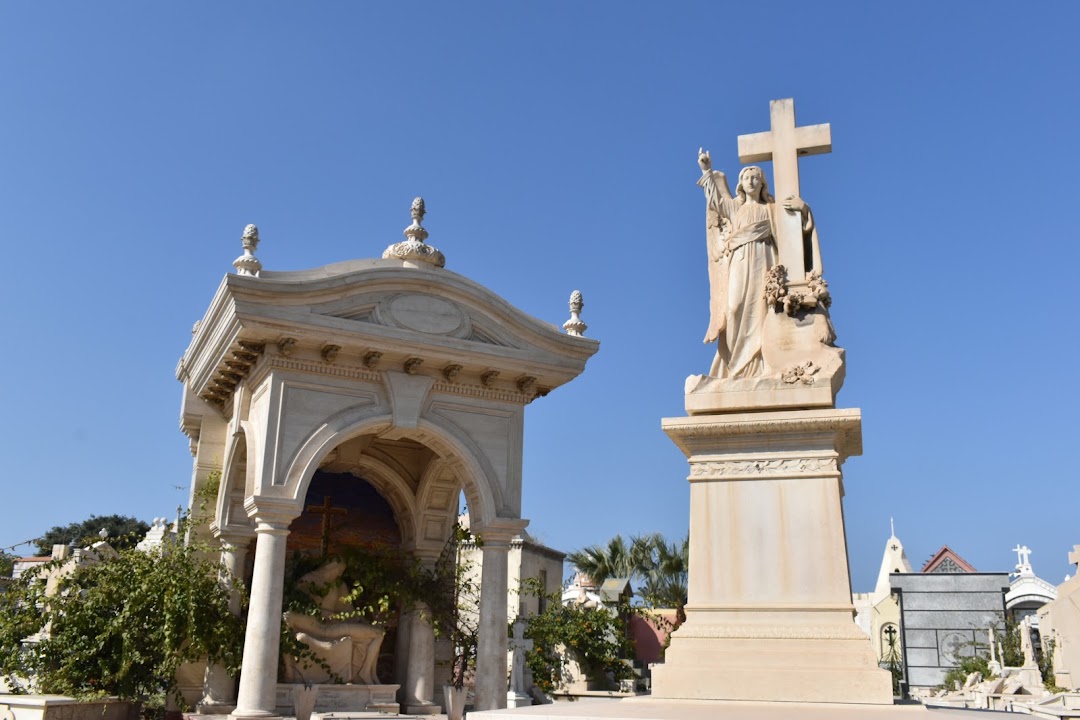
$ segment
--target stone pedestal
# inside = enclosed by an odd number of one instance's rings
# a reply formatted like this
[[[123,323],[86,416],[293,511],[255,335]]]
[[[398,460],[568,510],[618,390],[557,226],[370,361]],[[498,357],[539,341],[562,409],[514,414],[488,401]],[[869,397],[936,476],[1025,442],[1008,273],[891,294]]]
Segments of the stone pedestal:
[[[672,636],[665,663],[652,668],[653,698],[892,704],[890,673],[879,668],[869,642],[854,623],[841,502],[843,490],[840,468],[846,457],[861,454],[861,418],[858,410],[813,409],[789,411],[701,415],[663,420],[663,429],[689,458],[691,490],[689,593],[686,622]]]

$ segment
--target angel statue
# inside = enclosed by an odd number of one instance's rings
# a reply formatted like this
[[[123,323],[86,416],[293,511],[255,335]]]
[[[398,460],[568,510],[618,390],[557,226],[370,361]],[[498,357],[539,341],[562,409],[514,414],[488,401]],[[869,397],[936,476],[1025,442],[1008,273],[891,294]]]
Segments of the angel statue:
[[[731,194],[725,174],[712,168],[710,153],[699,148],[698,163],[703,173],[697,184],[703,188],[707,201],[707,239],[710,294],[710,320],[704,343],[717,342],[717,352],[708,375],[720,378],[746,378],[764,375],[769,371],[762,356],[762,332],[768,307],[765,290],[767,273],[776,263],[777,205],[769,191],[763,171],[757,166],[746,166],[739,174],[735,197]],[[801,213],[803,232],[808,241],[814,228],[813,217],[807,204],[798,197],[789,197],[779,204],[785,212]]]

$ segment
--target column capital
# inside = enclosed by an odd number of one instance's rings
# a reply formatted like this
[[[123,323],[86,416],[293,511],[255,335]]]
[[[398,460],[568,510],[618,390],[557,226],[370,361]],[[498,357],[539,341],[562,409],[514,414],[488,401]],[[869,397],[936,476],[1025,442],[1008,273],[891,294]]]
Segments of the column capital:
[[[301,508],[299,504],[290,498],[283,498],[263,496],[252,496],[245,500],[244,507],[247,515],[256,521],[256,533],[278,529],[287,529],[293,520],[301,514]]]
[[[508,548],[511,541],[514,537],[520,535],[529,523],[528,519],[497,517],[486,523],[473,529],[474,534],[480,537],[483,547]]]

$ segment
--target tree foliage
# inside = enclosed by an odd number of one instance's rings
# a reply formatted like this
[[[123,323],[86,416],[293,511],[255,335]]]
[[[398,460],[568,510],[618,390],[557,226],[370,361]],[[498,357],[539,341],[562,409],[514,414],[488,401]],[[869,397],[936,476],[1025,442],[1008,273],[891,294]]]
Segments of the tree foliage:
[[[229,591],[217,580],[217,568],[196,546],[164,546],[153,551],[123,550],[116,557],[76,568],[61,577],[54,592],[46,594],[46,577],[60,570],[64,561],[54,561],[21,576],[0,597],[0,671],[12,686],[27,690],[26,678],[33,678],[35,691],[77,696],[112,695],[141,702],[150,707],[163,707],[168,693],[176,691],[176,671],[182,663],[205,659],[237,672],[242,655],[243,630],[240,620],[229,613]],[[37,642],[22,642],[38,633]]]
[[[621,608],[615,613],[605,608],[592,608],[576,604],[562,605],[560,592],[547,595],[547,602],[544,611],[526,618],[525,636],[533,641],[533,648],[526,653],[526,662],[532,672],[534,682],[544,693],[551,693],[568,684],[567,666],[570,659],[576,660],[591,681],[607,685],[632,677],[632,667],[625,660],[633,657],[633,646],[627,635],[625,618],[633,611],[629,608]],[[523,591],[540,596],[544,592],[536,579],[524,582]]]
[[[34,541],[40,555],[50,555],[53,545],[59,544],[85,546],[100,540],[99,533],[104,528],[108,533],[108,543],[118,550],[134,547],[144,537],[151,527],[146,523],[133,517],[113,514],[106,516],[91,515],[87,520],[63,526],[55,526]]]
[[[641,536],[633,536],[628,543],[618,534],[605,545],[592,545],[568,554],[567,559],[580,571],[599,583],[611,578],[629,578],[637,593],[646,606],[654,608],[668,607],[678,609],[680,622],[684,619],[682,611],[687,598],[689,539],[685,538],[680,542],[668,542],[660,532]]]

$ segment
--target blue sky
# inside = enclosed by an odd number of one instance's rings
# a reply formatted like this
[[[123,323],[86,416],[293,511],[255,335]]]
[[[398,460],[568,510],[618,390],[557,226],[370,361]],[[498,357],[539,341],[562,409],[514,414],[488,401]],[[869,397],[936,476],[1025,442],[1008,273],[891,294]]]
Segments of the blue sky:
[[[570,290],[583,290],[588,334],[603,343],[580,379],[529,406],[526,427],[524,513],[537,537],[565,551],[624,533],[685,534],[689,507],[686,460],[660,430],[660,418],[683,414],[683,380],[709,368],[703,209],[695,151],[704,144],[719,169],[737,171],[736,135],[768,129],[768,100],[794,96],[800,124],[831,122],[834,151],[801,161],[803,195],[816,212],[840,345],[847,349],[848,375],[838,405],[863,409],[865,451],[845,465],[845,511],[854,589],[871,589],[892,516],[915,567],[946,543],[981,570],[1012,570],[1016,543],[1031,546],[1036,573],[1059,583],[1077,535],[1077,349],[1075,315],[1080,102],[1076,4],[1017,4],[447,3],[12,3],[0,4],[0,235],[6,279],[0,286],[6,352],[0,353],[0,447],[4,454],[0,547],[26,540],[53,526],[96,514],[167,515],[185,500],[191,460],[177,425],[181,387],[172,374],[191,331],[239,250],[244,224],[260,226],[264,267],[287,271],[377,254],[401,237],[413,196],[424,195],[431,243],[446,253],[448,265],[545,321],[562,324]]]

